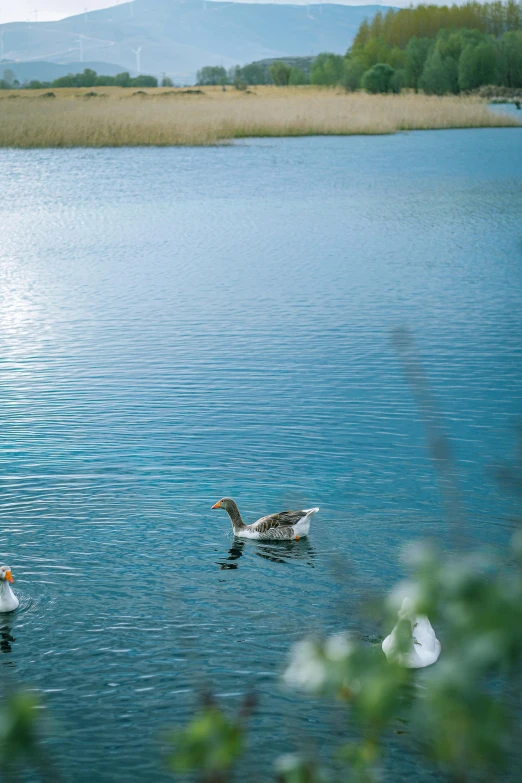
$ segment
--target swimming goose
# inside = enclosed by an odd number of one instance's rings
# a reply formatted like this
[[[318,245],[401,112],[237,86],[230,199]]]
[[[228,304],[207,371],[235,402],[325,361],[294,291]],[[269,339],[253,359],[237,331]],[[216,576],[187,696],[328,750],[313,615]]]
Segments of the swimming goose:
[[[382,643],[382,648],[388,660],[392,660],[407,668],[423,668],[436,662],[440,654],[441,646],[427,617],[422,615],[415,615],[412,602],[409,598],[404,598],[398,614],[399,620],[390,635],[386,637]],[[410,621],[411,627],[411,639],[409,649],[405,651],[399,651],[398,629],[401,621]]]
[[[19,605],[19,600],[12,591],[10,585],[14,580],[9,566],[4,565],[0,567],[0,612],[10,612],[16,609]]]
[[[239,537],[253,539],[272,539],[287,540],[292,539],[297,540],[308,535],[311,516],[319,511],[319,507],[305,510],[291,511],[286,511],[264,517],[249,525],[245,525],[242,519],[234,499],[224,497],[212,506],[212,510],[222,508],[226,510],[231,520],[234,534]]]

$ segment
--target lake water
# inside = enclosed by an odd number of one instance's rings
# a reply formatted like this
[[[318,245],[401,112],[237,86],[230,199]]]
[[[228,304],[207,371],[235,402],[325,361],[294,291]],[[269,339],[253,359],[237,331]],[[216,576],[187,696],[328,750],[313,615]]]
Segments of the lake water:
[[[522,121],[522,110],[517,108],[514,103],[502,103],[500,104],[489,104],[488,109],[496,113],[506,114],[512,116],[521,123]]]
[[[53,750],[63,771],[74,781],[164,781],[159,751],[163,731],[188,719],[206,688],[233,710],[248,691],[259,694],[250,750],[240,766],[238,778],[266,779],[278,753],[318,749],[327,756],[343,734],[339,714],[282,689],[279,679],[290,645],[306,632],[332,632],[346,627],[374,642],[380,631],[360,611],[364,596],[391,588],[403,573],[398,558],[404,542],[421,535],[439,536],[445,548],[452,546],[433,465],[425,449],[424,429],[391,337],[397,327],[407,327],[414,336],[438,418],[450,436],[459,470],[461,513],[468,521],[470,538],[491,543],[507,539],[515,502],[497,483],[493,468],[515,459],[517,418],[522,410],[522,129],[423,132],[377,137],[253,140],[226,148],[0,151],[1,418],[0,441],[1,560],[12,566],[22,607],[2,622],[2,683],[36,689],[53,718]],[[293,543],[234,543],[227,514],[209,509],[224,494],[234,496],[247,522],[272,511],[320,505],[308,539]],[[389,762],[392,775],[426,775],[398,736]]]

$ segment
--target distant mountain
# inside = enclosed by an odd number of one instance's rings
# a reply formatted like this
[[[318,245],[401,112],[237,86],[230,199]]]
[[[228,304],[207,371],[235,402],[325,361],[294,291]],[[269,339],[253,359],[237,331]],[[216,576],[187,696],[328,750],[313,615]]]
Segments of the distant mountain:
[[[77,67],[78,62],[98,60],[116,65],[118,70],[136,70],[139,57],[141,72],[159,75],[164,72],[180,83],[192,82],[198,69],[205,65],[240,65],[256,60],[285,56],[310,56],[325,50],[343,54],[351,43],[361,21],[382,9],[381,5],[350,6],[331,4],[302,6],[292,5],[215,2],[208,0],[136,0],[124,4],[67,18],[57,22],[15,23],[1,25],[2,58],[14,61],[12,69],[16,71],[16,61],[45,61]]]
[[[315,59],[315,56],[310,56],[306,57],[300,56],[282,56],[279,58],[269,58],[255,62],[255,64],[261,66],[268,78],[270,66],[274,65],[277,61],[283,62],[290,67],[295,67],[301,69],[308,77],[310,74],[312,64]]]
[[[93,61],[82,61],[71,62],[65,65],[42,61],[19,62],[5,61],[0,61],[0,79],[2,79],[5,71],[9,69],[14,72],[15,78],[22,83],[33,80],[46,81],[51,81],[67,74],[81,72],[86,68],[90,68],[96,71],[97,73],[112,76],[127,69],[112,63]]]

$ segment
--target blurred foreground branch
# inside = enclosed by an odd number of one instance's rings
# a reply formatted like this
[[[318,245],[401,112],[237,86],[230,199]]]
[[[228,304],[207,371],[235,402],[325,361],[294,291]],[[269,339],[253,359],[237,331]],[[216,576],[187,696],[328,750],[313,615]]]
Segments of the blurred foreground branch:
[[[20,691],[2,699],[0,710],[0,767],[3,781],[7,783],[20,781],[21,770],[31,769],[38,772],[40,781],[56,783],[62,779],[43,742],[43,718],[39,703],[35,697],[28,693]]]

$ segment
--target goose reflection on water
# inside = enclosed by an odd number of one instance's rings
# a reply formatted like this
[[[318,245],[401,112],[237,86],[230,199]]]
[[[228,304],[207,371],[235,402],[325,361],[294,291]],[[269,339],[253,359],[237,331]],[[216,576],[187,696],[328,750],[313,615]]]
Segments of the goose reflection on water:
[[[3,620],[0,624],[0,653],[10,653],[12,650],[11,644],[15,641],[15,639],[12,634],[12,624]]]
[[[248,551],[252,551],[257,556],[276,563],[287,563],[293,560],[299,560],[314,568],[315,553],[313,548],[307,538],[303,538],[298,541],[281,541],[259,542],[253,543],[248,545]],[[234,562],[238,560],[243,555],[243,551],[246,545],[245,541],[234,539],[232,545],[228,551],[228,557],[222,561],[218,561],[221,570],[232,570],[238,568],[238,563]]]
[[[239,559],[242,556],[244,547],[245,547],[245,542],[234,539],[232,546],[229,550],[229,554],[225,561],[218,561],[218,565],[220,565],[221,570],[230,570],[238,568],[238,564],[229,562]]]

